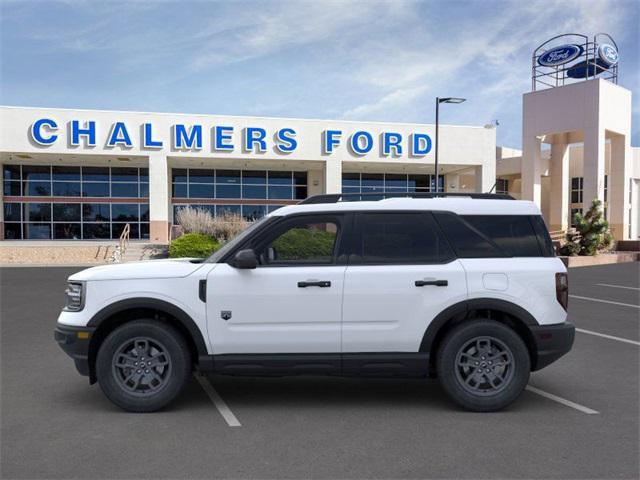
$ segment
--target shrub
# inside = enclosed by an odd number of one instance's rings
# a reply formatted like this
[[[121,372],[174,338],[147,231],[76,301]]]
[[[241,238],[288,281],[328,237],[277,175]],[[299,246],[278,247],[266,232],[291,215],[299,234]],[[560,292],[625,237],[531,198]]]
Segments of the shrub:
[[[574,216],[574,222],[576,226],[576,232],[569,232],[566,237],[566,242],[561,249],[561,254],[572,256],[578,255],[585,256],[591,256],[595,255],[600,251],[606,250],[612,247],[613,243],[613,238],[609,230],[609,224],[604,218],[600,200],[594,199],[590,208],[586,214],[576,213]]]
[[[278,238],[273,244],[279,259],[284,260],[289,260],[308,259],[313,258],[317,260],[325,259],[327,260],[331,259],[336,234],[332,232],[321,230],[313,230],[302,228],[295,228],[290,230]]]
[[[196,233],[208,235],[214,238],[221,243],[225,243],[233,238],[249,226],[250,222],[246,221],[241,215],[226,212],[213,218],[210,212],[201,208],[186,207],[177,211],[177,221],[185,233]]]
[[[191,257],[198,258],[204,258],[210,255],[220,247],[220,244],[212,237],[208,235],[197,233],[188,233],[183,235],[172,242],[169,248],[169,258],[176,258]]]

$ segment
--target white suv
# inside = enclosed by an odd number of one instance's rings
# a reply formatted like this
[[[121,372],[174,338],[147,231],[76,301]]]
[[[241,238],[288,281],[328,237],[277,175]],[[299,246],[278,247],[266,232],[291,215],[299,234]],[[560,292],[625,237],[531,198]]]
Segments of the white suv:
[[[270,376],[317,374],[352,376],[437,376],[449,396],[460,405],[474,411],[493,411],[507,406],[517,398],[527,384],[530,372],[544,367],[571,350],[575,328],[567,319],[568,283],[566,269],[555,253],[540,212],[533,203],[487,194],[460,196],[440,194],[427,198],[387,198],[370,201],[349,201],[339,194],[313,197],[300,204],[281,208],[257,222],[204,261],[191,259],[163,260],[94,267],[69,276],[66,304],[58,319],[54,337],[92,384],[97,381],[108,398],[124,409],[137,412],[157,410],[176,398],[193,370],[232,375]]]

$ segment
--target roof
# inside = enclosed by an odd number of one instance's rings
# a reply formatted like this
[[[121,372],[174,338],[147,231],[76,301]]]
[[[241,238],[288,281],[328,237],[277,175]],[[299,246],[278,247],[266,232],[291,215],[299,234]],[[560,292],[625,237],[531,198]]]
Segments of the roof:
[[[518,200],[475,199],[462,197],[442,198],[391,198],[375,201],[350,201],[334,203],[301,204],[282,207],[270,214],[272,216],[283,216],[298,213],[336,212],[357,211],[404,211],[408,210],[423,211],[448,211],[460,214],[473,215],[540,215],[540,210],[533,202]]]

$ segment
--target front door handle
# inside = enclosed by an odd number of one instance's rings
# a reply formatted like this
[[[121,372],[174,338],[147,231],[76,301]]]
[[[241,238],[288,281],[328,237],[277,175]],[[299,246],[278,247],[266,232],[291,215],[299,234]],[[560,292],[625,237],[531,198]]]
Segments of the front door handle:
[[[448,280],[417,280],[415,281],[415,285],[416,287],[429,286],[433,286],[444,287],[448,286]]]
[[[312,287],[313,286],[317,287],[326,288],[331,286],[331,282],[329,281],[309,280],[307,281],[299,281],[297,285],[300,288]]]

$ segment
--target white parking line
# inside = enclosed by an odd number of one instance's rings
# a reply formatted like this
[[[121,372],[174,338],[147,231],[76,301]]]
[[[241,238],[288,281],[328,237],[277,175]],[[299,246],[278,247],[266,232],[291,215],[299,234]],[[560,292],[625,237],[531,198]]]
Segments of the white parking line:
[[[574,298],[577,299],[597,302],[617,305],[622,306],[630,307],[638,309],[640,309],[640,305],[630,304],[618,302],[607,300],[593,298],[574,295],[569,295],[570,298]]]
[[[565,399],[539,389],[530,385],[526,385],[526,390],[544,397],[579,411],[583,413],[591,415],[595,414],[599,414],[599,412],[584,406]]]
[[[626,289],[640,291],[640,288],[636,287],[623,286],[619,285],[607,284],[601,283],[597,283],[596,286],[602,286],[614,288]]]
[[[620,337],[613,336],[592,331],[576,328],[575,330],[578,332],[588,334],[605,338],[618,341],[635,345],[640,346],[640,342]]]
[[[194,374],[195,377],[209,397],[221,415],[230,427],[240,427],[241,424],[227,405],[210,383],[204,375],[198,374]]]

